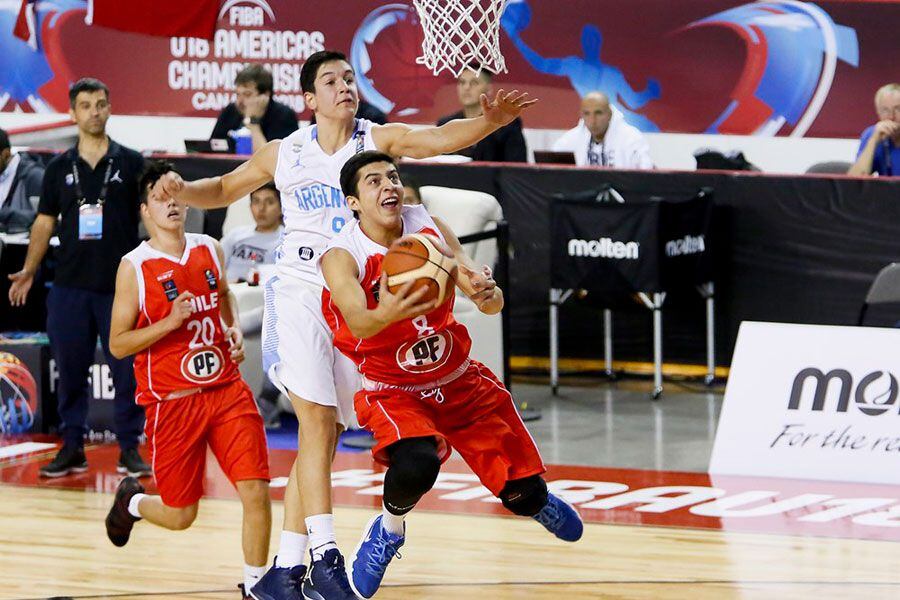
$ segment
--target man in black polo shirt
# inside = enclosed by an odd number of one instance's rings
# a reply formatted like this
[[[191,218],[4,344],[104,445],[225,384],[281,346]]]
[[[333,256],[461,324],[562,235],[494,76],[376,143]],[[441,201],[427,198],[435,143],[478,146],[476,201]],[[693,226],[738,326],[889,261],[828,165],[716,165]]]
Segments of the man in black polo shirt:
[[[56,477],[88,469],[83,447],[87,418],[89,393],[86,376],[94,358],[98,334],[115,386],[114,424],[121,451],[117,471],[136,476],[150,475],[150,468],[140,457],[137,447],[144,421],[143,409],[134,402],[135,383],[132,360],[116,360],[109,352],[109,331],[117,268],[121,257],[138,245],[139,201],[138,181],[145,162],[140,154],[109,139],[104,129],[110,114],[109,89],[97,79],[83,78],[70,87],[70,115],[78,127],[79,138],[76,146],[51,160],[45,172],[37,217],[32,227],[24,269],[9,276],[12,282],[9,292],[10,304],[22,306],[59,220],[56,276],[47,300],[47,329],[52,351],[59,371],[58,408],[64,445],[53,461],[40,469],[41,476]]]
[[[236,151],[235,133],[245,127],[251,132],[253,153],[273,139],[282,139],[298,129],[297,117],[292,108],[272,99],[273,89],[273,78],[270,72],[257,63],[242,69],[235,78],[236,94],[236,101],[226,106],[218,118],[210,139],[227,139],[232,154]]]

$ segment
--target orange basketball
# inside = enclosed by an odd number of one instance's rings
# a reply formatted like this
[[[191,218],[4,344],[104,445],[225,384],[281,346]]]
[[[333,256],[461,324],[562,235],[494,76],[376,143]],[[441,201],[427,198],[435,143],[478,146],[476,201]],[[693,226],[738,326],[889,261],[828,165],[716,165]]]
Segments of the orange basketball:
[[[443,242],[433,236],[425,234],[410,234],[400,238],[393,243],[384,258],[382,268],[388,277],[388,289],[393,293],[408,281],[414,281],[413,290],[423,287],[428,289],[421,302],[439,299],[440,305],[448,300],[455,291],[457,272],[457,264],[450,251]]]

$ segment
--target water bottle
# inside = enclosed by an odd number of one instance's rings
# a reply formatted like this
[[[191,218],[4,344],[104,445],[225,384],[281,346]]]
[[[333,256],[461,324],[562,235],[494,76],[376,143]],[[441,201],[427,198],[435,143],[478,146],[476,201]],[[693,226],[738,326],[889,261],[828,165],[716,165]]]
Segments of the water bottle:
[[[239,155],[248,155],[252,154],[252,138],[250,130],[243,125],[240,129],[230,132],[231,137],[235,140],[235,153]]]

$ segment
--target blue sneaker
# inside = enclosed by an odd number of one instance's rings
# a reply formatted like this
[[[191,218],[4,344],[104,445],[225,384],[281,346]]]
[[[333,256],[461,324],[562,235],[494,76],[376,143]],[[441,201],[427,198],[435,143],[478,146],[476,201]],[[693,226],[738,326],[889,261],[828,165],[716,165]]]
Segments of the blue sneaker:
[[[366,527],[365,533],[352,558],[350,584],[356,594],[362,598],[371,598],[379,589],[387,567],[395,555],[400,558],[399,550],[405,542],[405,536],[396,535],[388,532],[382,527],[382,515],[378,515],[369,521]]]
[[[346,574],[344,560],[338,549],[334,548],[326,551],[321,559],[313,561],[309,568],[308,575],[302,585],[303,598],[310,600],[357,600],[357,596],[352,591]]]
[[[558,538],[565,541],[573,542],[579,540],[582,536],[584,527],[581,518],[576,510],[567,502],[550,493],[546,505],[537,514],[532,517]]]
[[[281,568],[274,564],[250,590],[250,596],[256,600],[302,600],[301,585],[308,569],[303,565]]]

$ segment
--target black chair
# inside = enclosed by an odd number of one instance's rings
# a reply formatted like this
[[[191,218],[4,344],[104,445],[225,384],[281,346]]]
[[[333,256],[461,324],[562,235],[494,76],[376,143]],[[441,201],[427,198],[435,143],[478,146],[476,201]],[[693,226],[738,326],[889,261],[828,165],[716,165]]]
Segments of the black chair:
[[[852,165],[852,163],[844,161],[827,161],[814,164],[806,170],[806,174],[846,174]]]
[[[859,326],[863,326],[866,314],[870,305],[896,303],[900,303],[900,263],[894,262],[881,269],[875,278],[868,291],[864,302],[861,308],[857,324]]]

